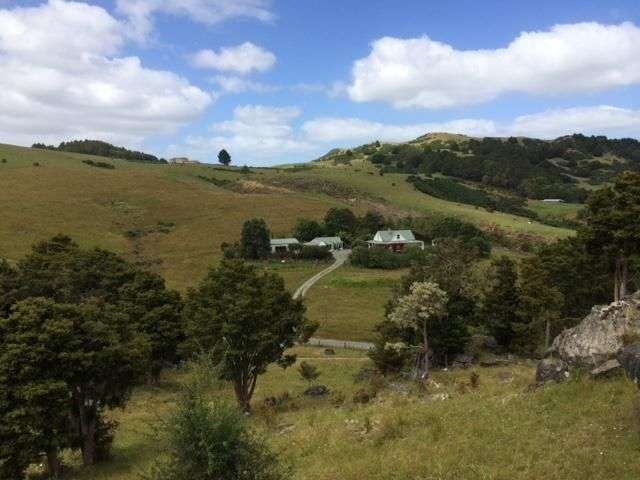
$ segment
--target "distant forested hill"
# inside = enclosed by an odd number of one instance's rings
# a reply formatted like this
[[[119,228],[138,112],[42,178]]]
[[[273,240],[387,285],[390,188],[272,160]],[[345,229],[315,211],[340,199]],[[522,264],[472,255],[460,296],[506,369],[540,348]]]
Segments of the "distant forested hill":
[[[321,161],[333,160],[336,164],[349,163],[358,158],[365,159],[378,166],[382,173],[402,173],[430,175],[439,174],[496,188],[507,190],[519,196],[533,199],[560,198],[568,202],[581,203],[587,198],[589,188],[609,182],[624,170],[640,170],[640,142],[634,139],[609,139],[604,136],[587,136],[576,134],[549,141],[526,138],[486,138],[478,139],[457,135],[434,134],[421,137],[411,142],[400,144],[381,144],[377,142],[348,150],[340,150],[336,153],[330,152]]]
[[[103,141],[95,140],[76,140],[68,142],[63,142],[57,147],[52,145],[48,146],[41,143],[32,144],[32,148],[63,151],[68,152],[85,154],[105,157],[122,159],[130,161],[148,163],[167,163],[165,159],[160,159],[154,155],[148,154],[142,152],[129,150],[123,147],[118,147]]]

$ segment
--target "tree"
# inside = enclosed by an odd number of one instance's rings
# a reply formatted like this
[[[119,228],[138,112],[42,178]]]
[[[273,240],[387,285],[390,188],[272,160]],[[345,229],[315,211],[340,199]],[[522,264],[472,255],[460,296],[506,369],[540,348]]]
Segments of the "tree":
[[[490,274],[488,280],[489,287],[485,295],[483,307],[483,316],[486,320],[490,334],[494,336],[500,345],[506,347],[510,346],[514,336],[513,326],[518,320],[519,298],[517,286],[517,273],[515,263],[508,257],[503,255],[492,262]]]
[[[337,208],[335,207],[328,210],[324,218],[325,232],[329,235],[338,235],[343,232],[351,233],[355,231],[358,225],[358,220],[354,213],[348,208]]]
[[[270,242],[270,233],[264,220],[262,219],[252,219],[244,222],[242,229],[240,247],[241,256],[245,259],[262,259],[268,257],[271,251]]]
[[[218,154],[218,160],[222,165],[227,166],[231,163],[231,157],[229,153],[224,149],[221,149]]]
[[[16,269],[11,266],[6,260],[0,258],[0,317],[7,316],[10,312],[11,307],[17,300],[19,293],[18,273]]]
[[[303,218],[299,218],[296,222],[293,234],[295,238],[302,242],[308,242],[312,240],[317,237],[322,236],[324,232],[322,227],[319,222]]]
[[[285,368],[293,364],[295,355],[285,355],[285,351],[298,342],[305,342],[318,326],[308,321],[304,314],[305,309],[301,300],[294,300],[286,289],[281,277],[268,273],[258,273],[254,267],[237,260],[223,260],[218,267],[212,268],[197,288],[189,291],[184,309],[187,334],[187,340],[183,349],[190,352],[210,351],[220,370],[220,378],[233,382],[235,395],[239,405],[245,411],[250,411],[250,402],[259,376],[265,372],[268,365],[275,363]]]
[[[543,342],[545,350],[549,349],[551,337],[551,328],[560,318],[564,300],[563,295],[551,282],[548,274],[537,257],[531,257],[521,261],[518,289],[519,304],[518,315],[518,322],[513,324],[516,335],[516,340],[520,349],[528,353],[533,353]]]
[[[182,307],[182,302],[179,292],[166,290],[164,278],[154,273],[141,271],[136,274],[132,281],[121,287],[119,305],[120,309],[136,322],[141,332],[146,333],[151,349],[150,368],[148,374],[149,383],[157,383],[162,369],[166,366],[176,364],[178,360],[177,350],[178,346],[184,339],[181,311]]]
[[[148,344],[144,335],[140,335],[125,315],[106,305],[79,305],[59,304],[49,299],[35,298],[16,303],[12,315],[0,321],[3,340],[0,350],[0,377],[17,402],[21,405],[20,414],[13,416],[12,421],[19,426],[28,426],[39,449],[46,452],[51,472],[59,472],[58,451],[63,448],[80,444],[84,463],[88,465],[96,463],[101,458],[100,427],[105,424],[102,416],[105,409],[125,406],[132,388],[146,370],[149,353]]]
[[[441,319],[446,315],[448,298],[446,293],[439,288],[437,284],[430,282],[417,282],[410,286],[410,293],[400,298],[397,305],[389,316],[389,320],[403,328],[410,328],[422,333],[422,351],[416,362],[416,375],[425,380],[429,375],[429,348],[428,333],[429,325],[436,320]]]
[[[604,253],[611,259],[614,267],[614,302],[626,297],[629,280],[629,269],[631,256],[640,254],[640,173],[634,172],[624,172],[616,180],[614,186],[604,188],[593,193],[587,204],[586,225],[585,235],[588,239],[588,243],[593,250]]]
[[[378,231],[384,229],[386,223],[384,217],[380,213],[373,211],[368,211],[364,216],[360,218],[359,222],[360,230],[369,235],[373,235]]]

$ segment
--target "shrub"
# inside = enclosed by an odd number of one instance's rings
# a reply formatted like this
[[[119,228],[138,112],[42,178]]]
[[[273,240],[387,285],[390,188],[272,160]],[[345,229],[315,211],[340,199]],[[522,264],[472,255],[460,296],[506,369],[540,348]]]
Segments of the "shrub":
[[[320,246],[308,245],[304,245],[300,250],[298,254],[298,258],[305,260],[326,260],[332,258],[332,254],[327,248]]]
[[[7,161],[6,158],[3,158],[0,162],[4,164],[8,162]]]
[[[298,367],[298,371],[302,379],[310,383],[316,380],[320,375],[320,373],[317,368],[313,365],[303,360]]]
[[[116,169],[115,165],[112,164],[107,162],[88,160],[83,160],[82,163],[87,164],[87,165],[99,168],[108,169]]]
[[[377,370],[383,375],[399,373],[409,365],[412,355],[409,348],[403,343],[387,343],[380,339],[375,345],[373,349],[369,351],[368,356],[373,362]]]
[[[268,450],[263,441],[250,432],[244,415],[237,409],[221,401],[207,402],[198,394],[191,392],[180,398],[177,410],[169,420],[165,428],[167,455],[153,468],[151,477],[155,480],[211,480],[274,480],[287,478],[279,465],[276,456]]]
[[[39,162],[34,162],[33,165],[34,167],[38,167],[40,166]]]
[[[423,251],[417,248],[408,248],[402,253],[395,253],[383,248],[369,248],[365,246],[359,246],[354,248],[350,256],[350,262],[354,265],[366,268],[379,269],[395,269],[407,267],[413,262],[417,260],[423,256]]]

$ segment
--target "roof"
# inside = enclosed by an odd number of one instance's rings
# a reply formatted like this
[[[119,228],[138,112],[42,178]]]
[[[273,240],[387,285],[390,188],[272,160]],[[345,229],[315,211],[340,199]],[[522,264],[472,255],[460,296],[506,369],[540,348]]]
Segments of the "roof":
[[[311,244],[321,244],[319,243],[331,244],[342,243],[342,241],[340,237],[334,236],[332,237],[317,237],[306,243]]]
[[[401,241],[405,242],[416,241],[414,234],[411,230],[384,230],[382,231],[378,231],[374,237],[374,241],[387,242]],[[401,240],[397,239],[398,234],[401,238]]]
[[[274,238],[270,240],[270,244],[273,246],[278,245],[282,245],[297,244],[300,242],[295,238]]]

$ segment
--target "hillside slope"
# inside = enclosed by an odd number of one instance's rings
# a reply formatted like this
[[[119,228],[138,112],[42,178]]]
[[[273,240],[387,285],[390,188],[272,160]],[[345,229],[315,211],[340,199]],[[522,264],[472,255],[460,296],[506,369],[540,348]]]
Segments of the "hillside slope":
[[[525,218],[434,198],[418,191],[406,182],[407,174],[397,173],[380,176],[372,164],[330,166],[324,163],[312,163],[293,168],[251,169],[251,173],[242,173],[240,169],[222,169],[204,165],[177,166],[142,164],[71,153],[0,145],[0,159],[6,159],[7,163],[0,163],[0,201],[3,206],[0,227],[0,256],[14,261],[27,252],[34,242],[59,233],[69,234],[84,245],[110,248],[164,275],[170,286],[184,290],[204,274],[208,265],[220,258],[220,243],[237,241],[243,223],[247,218],[264,217],[274,235],[288,235],[298,217],[320,218],[333,206],[348,206],[359,212],[374,208],[389,216],[441,214],[452,215],[484,227],[495,225],[508,231],[552,238],[566,237],[572,231],[537,223]],[[86,160],[111,163],[113,170],[85,164]]]

